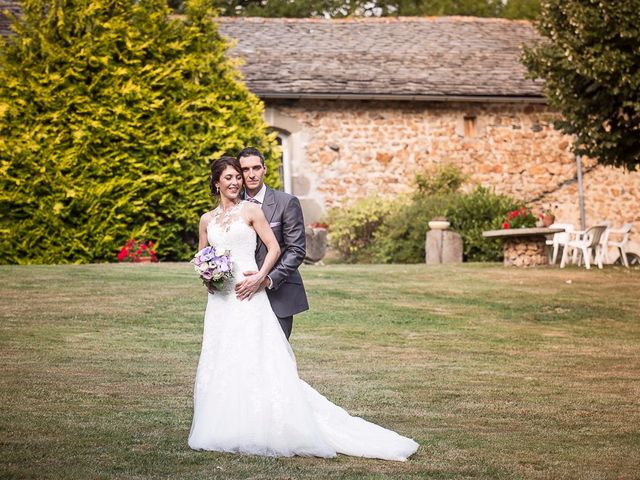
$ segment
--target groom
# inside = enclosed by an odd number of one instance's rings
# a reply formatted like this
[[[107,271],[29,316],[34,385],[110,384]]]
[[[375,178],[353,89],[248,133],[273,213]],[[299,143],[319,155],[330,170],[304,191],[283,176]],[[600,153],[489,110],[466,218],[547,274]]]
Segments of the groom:
[[[292,329],[293,315],[309,309],[302,278],[298,270],[306,255],[306,242],[303,216],[299,201],[295,196],[279,191],[275,191],[263,184],[266,171],[264,158],[257,149],[249,147],[242,150],[237,157],[241,167],[245,188],[245,199],[260,204],[263,211],[281,248],[281,255],[271,271],[263,282],[259,282],[255,272],[244,272],[246,278],[236,285],[236,295],[240,300],[249,299],[260,288],[265,288],[273,310],[278,318],[287,339],[289,339]],[[266,247],[258,237],[256,251],[256,262],[259,268],[263,265],[267,252]]]

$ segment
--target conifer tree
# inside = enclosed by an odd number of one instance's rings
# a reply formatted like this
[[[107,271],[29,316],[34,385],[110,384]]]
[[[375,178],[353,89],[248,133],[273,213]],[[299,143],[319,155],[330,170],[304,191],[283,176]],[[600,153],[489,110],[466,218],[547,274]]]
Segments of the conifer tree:
[[[20,18],[13,18],[14,34],[0,43],[0,225],[0,263],[46,263],[112,261],[123,244],[130,238],[154,240],[161,259],[187,259],[196,247],[199,216],[211,207],[208,185],[209,164],[226,152],[233,153],[250,144],[265,151],[271,175],[266,181],[276,186],[277,164],[272,155],[275,144],[262,118],[262,104],[241,82],[235,63],[226,57],[227,47],[213,20],[210,0],[187,1],[184,18],[172,18],[164,0],[25,0]]]

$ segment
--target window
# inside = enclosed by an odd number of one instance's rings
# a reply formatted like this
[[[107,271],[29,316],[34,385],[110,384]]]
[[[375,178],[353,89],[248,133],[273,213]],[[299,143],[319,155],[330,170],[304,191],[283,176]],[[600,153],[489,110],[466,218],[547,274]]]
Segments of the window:
[[[470,115],[466,116],[464,116],[464,136],[467,137],[471,137],[475,136],[476,126],[476,116]]]
[[[290,140],[288,132],[277,130],[277,140],[282,152],[281,164],[279,168],[279,176],[282,183],[282,189],[287,193],[292,193],[291,182],[290,155],[289,151],[290,149],[289,140]]]

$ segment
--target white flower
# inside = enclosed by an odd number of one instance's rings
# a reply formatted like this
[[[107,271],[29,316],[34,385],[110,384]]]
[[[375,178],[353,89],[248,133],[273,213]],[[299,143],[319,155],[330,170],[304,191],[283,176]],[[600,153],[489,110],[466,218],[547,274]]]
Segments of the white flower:
[[[208,262],[204,262],[199,265],[195,266],[195,269],[198,274],[199,272],[199,274],[204,272],[210,268],[210,266]]]

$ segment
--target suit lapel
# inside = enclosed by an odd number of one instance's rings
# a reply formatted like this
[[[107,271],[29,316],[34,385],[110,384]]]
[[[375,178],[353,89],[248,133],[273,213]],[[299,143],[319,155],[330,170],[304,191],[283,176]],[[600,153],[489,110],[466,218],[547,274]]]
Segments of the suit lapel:
[[[261,206],[263,212],[266,218],[268,223],[270,223],[274,215],[276,210],[276,206],[275,195],[272,189],[266,186],[266,190],[262,205]],[[256,247],[256,253],[264,245],[262,241],[258,235]]]
[[[276,209],[275,193],[271,188],[267,187],[266,190],[263,204],[262,205],[262,209],[268,222],[270,223],[275,213]]]

